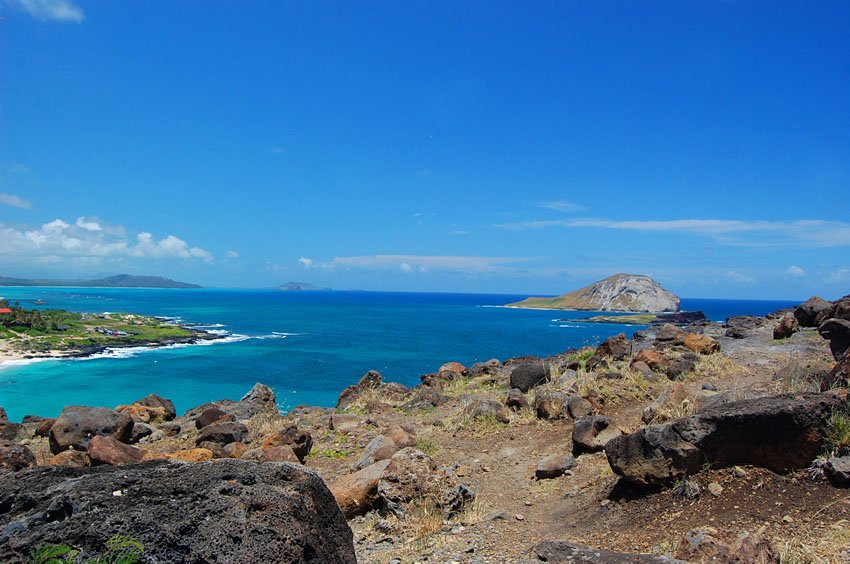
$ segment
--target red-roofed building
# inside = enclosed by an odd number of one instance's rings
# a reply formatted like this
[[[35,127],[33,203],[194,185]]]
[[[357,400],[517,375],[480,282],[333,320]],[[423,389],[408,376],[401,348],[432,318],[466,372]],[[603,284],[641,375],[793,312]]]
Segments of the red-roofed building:
[[[0,314],[11,314],[12,312],[13,311],[9,308],[0,308]]]

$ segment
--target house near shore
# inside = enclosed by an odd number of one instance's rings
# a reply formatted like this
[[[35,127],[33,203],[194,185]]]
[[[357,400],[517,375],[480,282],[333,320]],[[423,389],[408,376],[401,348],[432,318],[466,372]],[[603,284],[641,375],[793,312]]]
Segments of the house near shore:
[[[7,307],[3,307],[5,308],[0,308],[0,314],[10,314],[12,313],[12,309]]]

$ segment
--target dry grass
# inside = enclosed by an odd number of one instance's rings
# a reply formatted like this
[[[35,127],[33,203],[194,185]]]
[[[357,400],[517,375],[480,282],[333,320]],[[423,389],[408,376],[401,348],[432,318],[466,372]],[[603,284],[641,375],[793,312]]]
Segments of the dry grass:
[[[250,418],[246,423],[252,438],[252,443],[262,442],[263,438],[289,425],[291,422],[277,412],[264,412]]]
[[[624,402],[639,401],[650,401],[654,399],[659,384],[651,382],[640,372],[631,369],[624,365],[618,366],[610,363],[606,369],[618,372],[622,375],[622,379],[600,379],[593,373],[588,373],[583,370],[579,371],[577,380],[570,389],[585,397],[593,390],[599,393],[608,405],[618,405]]]
[[[366,409],[367,405],[374,402],[385,403],[395,407],[403,403],[404,399],[400,398],[398,393],[394,393],[381,387],[376,388],[368,388],[359,393],[352,403],[345,407],[337,410],[340,413],[363,415],[367,413]]]
[[[750,371],[744,367],[740,365],[724,354],[719,353],[708,355],[700,355],[697,360],[694,372],[696,379],[710,381],[715,381],[722,378],[739,378],[750,375]]]
[[[827,532],[819,535],[804,534],[805,530],[800,532],[793,538],[786,540],[779,545],[777,550],[780,564],[828,564],[834,562],[842,562],[847,561],[850,554],[850,521],[841,520],[832,524]]]
[[[773,379],[775,386],[780,393],[787,392],[795,392],[819,391],[819,383],[810,377],[810,371],[806,368],[798,357],[794,355],[789,355],[787,364],[777,372]]]
[[[50,450],[48,438],[38,437],[32,437],[28,445],[27,445],[34,455],[38,464],[41,465],[45,464],[53,457],[53,453]]]

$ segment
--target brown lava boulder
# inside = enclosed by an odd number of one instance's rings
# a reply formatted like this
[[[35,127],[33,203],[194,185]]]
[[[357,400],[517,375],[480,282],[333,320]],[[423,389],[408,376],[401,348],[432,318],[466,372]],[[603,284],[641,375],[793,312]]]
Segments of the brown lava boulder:
[[[61,413],[50,429],[49,440],[51,452],[55,454],[67,449],[86,450],[92,437],[98,435],[110,436],[121,442],[129,442],[132,436],[133,424],[132,418],[126,414],[120,414],[111,409],[81,406],[67,406]]]

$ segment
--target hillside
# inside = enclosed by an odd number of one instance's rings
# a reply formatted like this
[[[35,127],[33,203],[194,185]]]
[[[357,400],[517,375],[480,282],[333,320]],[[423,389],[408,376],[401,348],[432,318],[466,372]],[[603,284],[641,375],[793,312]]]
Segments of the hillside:
[[[159,276],[141,276],[123,274],[104,278],[91,280],[65,279],[28,279],[5,277],[0,276],[0,286],[24,286],[47,287],[99,287],[132,288],[167,288],[190,289],[202,288],[198,285],[182,282]]]
[[[628,274],[616,274],[590,285],[554,298],[531,297],[508,305],[508,307],[568,310],[603,311],[647,312],[654,313],[679,311],[680,298],[666,290],[648,276]]]

